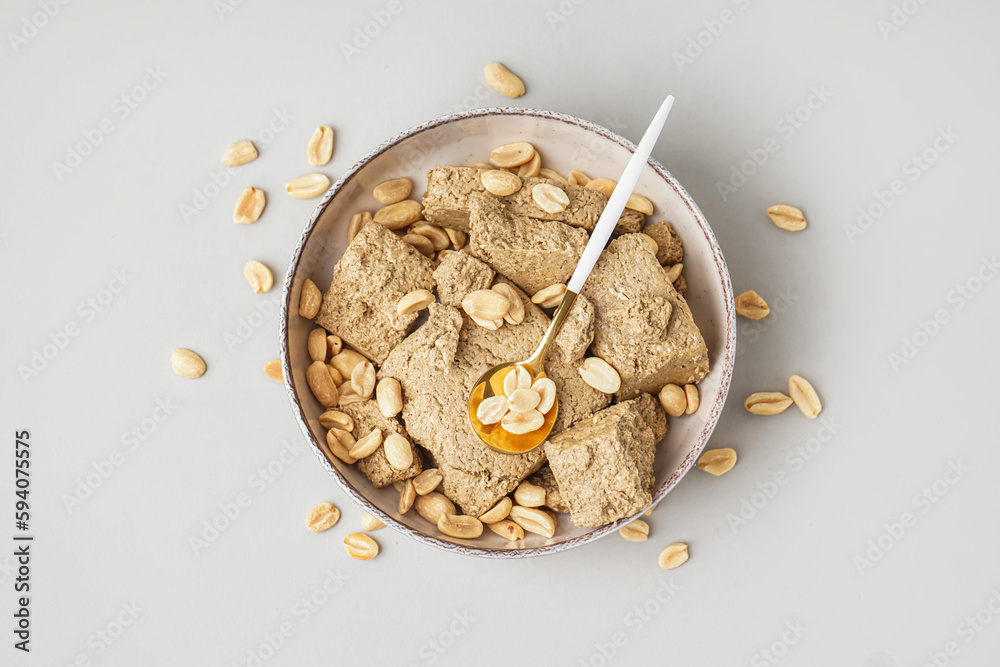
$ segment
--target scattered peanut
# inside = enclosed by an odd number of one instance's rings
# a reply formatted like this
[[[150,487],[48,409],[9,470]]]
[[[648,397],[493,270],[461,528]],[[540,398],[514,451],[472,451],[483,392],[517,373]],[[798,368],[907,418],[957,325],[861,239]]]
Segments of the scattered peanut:
[[[363,533],[354,532],[349,534],[344,537],[344,543],[346,551],[351,558],[359,560],[369,560],[377,556],[379,549],[378,544],[369,536]]]
[[[453,502],[440,492],[434,491],[430,493],[422,496],[417,496],[415,500],[415,506],[418,513],[425,519],[436,525],[441,516],[448,514],[456,514],[456,508]]]
[[[361,525],[364,530],[369,532],[378,530],[385,527],[385,524],[371,514],[367,512],[362,516]]]
[[[313,361],[326,361],[327,347],[326,330],[318,327],[312,330],[308,336],[307,341],[307,350],[310,357]]]
[[[233,220],[234,224],[250,224],[256,222],[262,213],[266,203],[266,198],[264,192],[249,184],[242,192],[239,197],[234,208]]]
[[[535,533],[547,538],[552,538],[555,532],[556,522],[553,517],[544,511],[533,508],[528,508],[515,505],[511,509],[508,517],[516,523],[527,532]]]
[[[413,479],[416,493],[422,496],[434,491],[442,481],[443,477],[440,471],[436,468],[430,468],[424,470]]]
[[[250,260],[245,264],[243,272],[244,276],[254,293],[259,294],[269,291],[273,286],[273,276],[270,270],[263,264],[256,260]]]
[[[414,484],[412,479],[408,479],[403,482],[400,491],[400,495],[398,503],[398,511],[402,514],[407,513],[411,507],[413,507],[415,500],[419,498],[416,493]]]
[[[523,142],[518,142],[501,146],[496,148],[491,152],[489,161],[496,167],[507,168],[519,166],[531,160],[536,151],[531,143]]]
[[[350,432],[354,431],[354,421],[351,416],[341,411],[335,410],[328,410],[321,414],[318,421],[323,427],[328,429],[335,428],[345,431]]]
[[[402,229],[422,218],[423,208],[420,202],[413,200],[404,200],[384,207],[380,209],[374,215],[374,221],[379,223],[391,230],[395,230]]]
[[[330,187],[330,180],[326,175],[318,173],[314,173],[298,177],[286,183],[286,192],[291,196],[295,198],[304,199],[314,198],[324,193]]]
[[[275,359],[267,362],[263,365],[263,370],[267,376],[276,381],[284,383],[284,380],[280,360]]]
[[[632,542],[647,541],[649,533],[649,524],[642,520],[637,519],[619,529],[619,534],[626,540]]]
[[[339,403],[339,392],[337,386],[333,381],[325,363],[322,361],[316,360],[306,369],[306,375],[307,383],[316,399],[326,408],[336,407]]]
[[[470,292],[462,299],[462,309],[471,316],[487,320],[493,320],[502,319],[510,309],[511,303],[509,299],[498,291],[490,289],[483,289]]]
[[[306,522],[306,528],[312,532],[322,532],[331,528],[338,523],[341,514],[339,509],[329,502],[322,502],[313,507],[308,514]]]
[[[746,409],[753,414],[762,415],[774,415],[782,412],[790,406],[793,402],[791,398],[779,392],[759,392],[753,394],[745,400],[744,404]]]
[[[705,451],[699,458],[696,465],[701,469],[713,475],[718,476],[727,472],[733,468],[737,461],[737,453],[731,448],[723,448]]]
[[[351,379],[351,384],[356,394],[365,398],[370,398],[374,391],[376,380],[376,373],[373,365],[367,360],[356,365],[352,372]]]
[[[687,406],[686,404],[685,414],[692,414],[696,412],[700,405],[700,398],[697,386],[693,384],[688,384],[684,386],[684,390]]]
[[[228,167],[233,167],[242,165],[254,160],[259,156],[253,142],[249,140],[242,140],[234,143],[227,147],[222,156],[221,160],[222,164]]]
[[[501,94],[510,98],[515,98],[519,97],[525,93],[525,87],[523,81],[516,75],[499,62],[493,62],[488,64],[484,68],[484,75],[488,85]]]
[[[512,542],[524,539],[524,529],[519,525],[513,521],[505,518],[496,522],[486,524],[490,530]]]
[[[806,228],[807,223],[801,210],[795,207],[787,205],[776,205],[767,209],[767,213],[776,226],[787,231],[800,231]]]
[[[177,348],[171,352],[171,365],[175,373],[183,377],[193,379],[201,377],[206,372],[207,366],[203,359],[196,353],[189,349],[183,348]]]
[[[373,221],[373,217],[371,213],[365,211],[354,214],[350,220],[348,232],[348,244],[352,241],[366,224]]]
[[[660,553],[658,558],[658,562],[661,569],[668,570],[678,567],[688,560],[688,545],[683,543],[674,543],[664,548]]]
[[[737,314],[752,320],[757,320],[761,319],[769,314],[769,305],[754,290],[748,290],[735,297],[735,307]]]
[[[803,414],[808,418],[815,419],[822,410],[822,405],[818,396],[812,385],[804,378],[798,375],[794,375],[789,378],[789,393],[791,398]]]
[[[322,166],[327,164],[331,159],[333,150],[334,130],[329,126],[318,126],[314,132],[307,146],[307,160],[310,166]]]
[[[413,463],[413,451],[410,443],[404,436],[394,433],[387,436],[384,441],[383,445],[386,458],[392,467],[398,470],[404,470],[410,467]]]
[[[545,505],[546,497],[546,492],[545,488],[535,485],[525,480],[519,484],[514,493],[514,499],[517,504],[524,507],[539,507]]]
[[[349,451],[350,456],[356,459],[363,459],[375,453],[382,444],[382,431],[376,428],[363,437],[357,440],[355,444]]]

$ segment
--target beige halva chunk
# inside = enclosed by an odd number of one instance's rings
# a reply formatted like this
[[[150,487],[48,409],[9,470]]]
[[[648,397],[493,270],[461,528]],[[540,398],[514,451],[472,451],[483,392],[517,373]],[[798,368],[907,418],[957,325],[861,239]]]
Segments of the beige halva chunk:
[[[376,488],[382,488],[398,481],[402,481],[417,476],[423,469],[420,450],[410,442],[414,462],[404,470],[397,469],[388,462],[383,445],[370,455],[357,461],[357,468],[365,474]],[[358,441],[377,428],[381,430],[383,442],[392,432],[398,434],[410,441],[407,432],[395,418],[387,418],[382,415],[375,401],[370,400],[342,406],[338,409],[354,418],[353,436]]]
[[[380,224],[368,222],[351,242],[333,271],[330,287],[323,299],[316,323],[333,333],[377,364],[381,364],[390,350],[404,339],[410,326],[418,317],[418,313],[398,314],[396,305],[405,294],[418,289],[433,290],[434,263]]]
[[[629,234],[613,240],[605,250],[584,287],[583,292],[595,306],[594,353],[614,366],[621,376],[622,384],[616,395],[622,401],[643,392],[657,393],[667,383],[682,385],[699,382],[709,371],[707,348],[686,301],[667,280],[666,274],[647,244],[639,235]]]
[[[548,325],[548,318],[519,290],[515,289],[526,309],[523,324],[490,330],[473,323],[462,310],[439,304],[430,305],[428,320],[390,353],[379,372],[380,377],[394,377],[401,383],[404,398],[402,417],[411,438],[430,452],[443,477],[443,492],[469,514],[475,516],[483,513],[539,467],[544,460],[542,448],[520,455],[508,455],[493,451],[482,444],[469,425],[467,417],[467,398],[475,382],[485,370],[500,362],[529,357]],[[576,368],[580,360],[567,364],[553,354],[546,368],[551,376],[566,375],[567,381],[556,380],[558,401],[562,404],[555,428],[562,428],[606,406],[610,397],[584,385]]]
[[[477,516],[485,512],[501,497],[513,490],[519,482],[541,465],[544,455],[540,449],[521,455],[502,454],[484,446],[472,430],[467,417],[467,397],[475,378],[455,359],[464,317],[456,308],[432,303],[427,321],[389,354],[380,371],[380,377],[394,377],[401,383],[404,398],[402,416],[411,437],[430,452],[443,477],[443,492],[463,509],[464,514]]]
[[[472,254],[531,294],[551,285],[568,282],[587,243],[588,237],[586,231],[555,221],[536,220],[511,214],[498,198],[488,195],[470,196],[471,224],[470,247]]]
[[[497,198],[505,204],[512,214],[542,220],[557,221],[589,231],[593,230],[607,202],[607,197],[599,191],[567,183],[558,183],[549,179],[537,177],[522,178],[522,187],[512,194]],[[479,178],[479,169],[472,167],[439,166],[428,172],[428,188],[423,200],[425,218],[437,225],[468,232],[470,228],[470,199],[473,194],[486,192]],[[569,204],[563,211],[546,212],[532,198],[532,187],[542,183],[556,183],[568,196]],[[620,234],[640,231],[645,222],[645,214],[627,208],[620,217],[615,233]]]
[[[657,400],[647,393],[605,409],[550,438],[544,446],[550,467],[556,480],[562,501],[568,505],[573,523],[581,527],[594,527],[603,525],[631,515],[648,507],[652,499],[651,493],[654,481],[653,462],[657,444],[667,430],[666,418]]]
[[[439,301],[445,305],[460,308],[463,297],[473,291],[490,288],[495,274],[494,270],[481,261],[464,252],[449,252],[441,260],[433,274],[437,287]]]
[[[663,221],[643,227],[642,232],[649,236],[657,243],[658,249],[656,253],[657,259],[661,265],[671,265],[683,262],[684,253],[682,240],[676,233],[668,222]]]

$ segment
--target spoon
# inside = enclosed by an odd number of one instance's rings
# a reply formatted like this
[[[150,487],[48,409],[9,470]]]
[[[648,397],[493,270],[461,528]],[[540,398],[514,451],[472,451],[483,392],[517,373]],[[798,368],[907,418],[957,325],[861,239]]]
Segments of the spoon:
[[[500,364],[486,371],[474,385],[469,401],[469,420],[478,437],[490,448],[506,454],[520,454],[533,450],[544,442],[549,434],[558,412],[558,403],[554,397],[555,390],[552,382],[537,384],[545,377],[544,362],[550,347],[559,332],[577,297],[601,254],[619,219],[658,138],[675,99],[669,94],[658,110],[629,161],[596,225],[568,284],[567,289],[539,346],[529,359]],[[542,387],[547,384],[545,394],[551,393],[551,407],[541,415],[543,420],[538,425],[538,411],[530,409],[521,415],[533,413],[530,423],[523,421],[520,426],[511,424],[512,432],[506,429],[500,420],[485,425],[477,414],[481,402],[496,396],[508,396],[513,401],[512,388]],[[535,429],[525,432],[516,432],[536,424]],[[503,401],[494,401],[490,405],[507,406]],[[547,396],[542,396],[541,404],[548,403]],[[518,374],[511,378],[506,377],[512,372]],[[497,413],[483,419],[491,420]]]

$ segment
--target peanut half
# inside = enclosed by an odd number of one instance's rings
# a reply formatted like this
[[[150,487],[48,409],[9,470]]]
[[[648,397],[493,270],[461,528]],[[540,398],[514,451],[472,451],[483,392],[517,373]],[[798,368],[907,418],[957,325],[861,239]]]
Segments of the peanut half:
[[[230,167],[240,166],[254,160],[259,156],[253,142],[249,140],[242,140],[234,143],[227,147],[222,156],[221,161],[223,165]]]
[[[339,509],[329,502],[322,502],[313,507],[309,512],[307,517],[306,524],[307,529],[313,532],[322,532],[331,528],[338,523],[341,514]]]
[[[621,378],[617,371],[606,361],[598,357],[590,357],[585,359],[579,368],[579,372],[585,383],[597,390],[610,394],[615,393],[621,387]]]
[[[355,444],[349,451],[350,456],[356,459],[363,459],[375,453],[382,444],[382,434],[381,430],[376,428],[365,436],[357,440]]]
[[[404,436],[394,433],[386,437],[383,445],[386,458],[392,467],[398,470],[404,470],[410,467],[413,463],[413,451],[410,443]]]
[[[495,167],[506,168],[516,167],[531,160],[535,152],[533,145],[527,142],[517,142],[498,147],[493,150],[490,155],[490,161]]]
[[[444,514],[439,519],[437,523],[438,529],[443,533],[451,537],[462,539],[473,539],[481,536],[483,529],[483,525],[479,520],[474,517],[463,515]]]
[[[791,398],[779,392],[757,392],[748,397],[744,403],[746,409],[753,414],[762,415],[773,415],[781,413],[790,406],[793,402]]]
[[[207,367],[202,357],[190,349],[182,348],[177,348],[171,352],[171,365],[175,373],[183,377],[193,379],[201,377],[206,371]]]
[[[354,214],[350,220],[348,232],[348,244],[352,241],[366,224],[373,221],[373,217],[371,213],[365,211]]]
[[[701,469],[713,475],[718,476],[727,472],[733,468],[737,461],[737,454],[732,448],[722,448],[705,451],[699,458],[696,465]]]
[[[493,320],[502,319],[510,309],[511,303],[509,299],[498,291],[487,289],[471,291],[462,299],[462,309],[471,316],[487,320]]]
[[[266,203],[266,198],[264,192],[250,185],[243,190],[238,199],[234,209],[233,220],[234,224],[250,224],[256,222],[262,213]]]
[[[325,329],[318,327],[310,332],[307,339],[307,350],[310,357],[313,361],[326,361],[327,347],[326,337],[327,333]]]
[[[374,215],[374,221],[380,223],[388,229],[395,231],[404,228],[422,218],[423,210],[421,202],[413,200],[404,200],[399,202],[385,206],[377,211]]]
[[[566,285],[558,283],[541,289],[531,297],[531,302],[543,308],[553,308],[559,305],[567,291]]]
[[[498,501],[491,509],[479,517],[480,521],[486,524],[492,524],[506,519],[513,505],[511,499],[505,496]]]
[[[322,166],[327,164],[331,159],[333,150],[334,132],[330,126],[318,126],[314,132],[307,146],[307,159],[310,166]]]
[[[485,189],[492,194],[499,196],[505,196],[510,195],[518,191],[522,186],[522,180],[516,175],[503,170],[493,169],[480,173],[480,179]]]
[[[263,365],[263,370],[267,376],[276,381],[283,383],[284,381],[280,360],[275,359],[267,362]]]
[[[547,512],[533,508],[528,508],[515,505],[511,509],[508,517],[516,523],[527,532],[535,533],[547,538],[552,538],[555,532],[556,522]]]
[[[513,521],[507,518],[495,522],[487,524],[491,531],[512,542],[524,539],[524,529],[519,525]]]
[[[394,378],[384,378],[378,382],[376,389],[376,401],[379,409],[382,415],[387,418],[395,417],[402,409],[402,401],[401,386],[398,380]]]
[[[262,263],[256,260],[249,260],[244,267],[244,276],[254,293],[259,294],[269,291],[273,286],[273,276],[269,268]]]
[[[286,183],[286,192],[291,196],[295,198],[304,199],[314,198],[324,193],[330,187],[330,180],[326,175],[318,173],[314,173],[298,177]]]
[[[351,384],[356,394],[365,398],[370,398],[374,391],[376,380],[376,372],[372,363],[367,360],[356,365],[351,374]]]
[[[400,178],[382,182],[373,189],[373,197],[380,203],[384,205],[391,205],[402,201],[408,198],[412,191],[412,181],[408,178]]]
[[[557,186],[550,183],[538,183],[532,189],[532,198],[537,205],[543,210],[548,213],[557,213],[565,210],[570,203],[569,198],[565,191]]]
[[[407,479],[402,484],[400,491],[400,496],[398,502],[398,509],[401,515],[407,513],[418,498],[415,490],[415,486],[412,479]]]
[[[322,361],[316,360],[306,370],[306,376],[307,382],[315,398],[326,408],[336,407],[339,403],[339,391],[330,374],[325,363]]]
[[[354,421],[351,416],[343,412],[336,410],[328,410],[320,415],[319,422],[323,427],[328,429],[333,428],[337,428],[344,431],[351,432],[354,430]]]
[[[659,398],[660,402],[667,414],[673,417],[678,417],[684,414],[687,408],[687,399],[685,390],[678,385],[674,384],[667,384],[659,391]]]
[[[454,503],[443,494],[439,492],[434,491],[428,494],[416,497],[414,504],[419,515],[435,525],[441,517],[447,514],[453,515],[457,513]]]
[[[659,554],[658,561],[660,568],[668,570],[678,567],[688,560],[688,545],[683,543],[674,543],[664,548]]]
[[[371,514],[367,512],[363,515],[361,522],[362,528],[366,531],[375,531],[385,527],[385,524]]]
[[[313,281],[307,278],[303,283],[300,295],[299,307],[298,311],[300,316],[310,319],[314,318],[318,314],[322,301],[322,294],[319,289]]]
[[[484,76],[488,85],[501,94],[510,98],[516,98],[522,96],[525,92],[525,85],[521,79],[502,64],[498,62],[491,62],[484,67]]]
[[[809,381],[798,375],[794,375],[789,378],[789,392],[790,396],[802,413],[807,417],[814,420],[822,410],[822,405],[818,396],[815,390]]]
[[[619,529],[619,534],[626,540],[632,542],[647,541],[649,533],[649,524],[642,520],[636,520]]]
[[[806,229],[807,223],[801,210],[795,207],[787,205],[775,205],[767,209],[767,213],[775,225],[782,229],[789,231],[800,231]]]
[[[527,507],[539,507],[545,505],[546,497],[546,490],[542,487],[533,484],[525,480],[519,484],[514,493],[514,499],[520,506]]]
[[[737,314],[752,320],[757,320],[761,319],[769,314],[769,307],[765,300],[752,290],[748,290],[735,297],[735,307]]]
[[[490,289],[503,295],[509,300],[510,304],[508,311],[503,318],[506,323],[513,325],[517,325],[523,322],[526,312],[523,303],[519,294],[511,285],[504,283],[498,283]]]
[[[349,534],[344,537],[344,541],[345,549],[351,558],[359,560],[369,560],[375,557],[379,551],[379,546],[371,537],[363,533],[354,532]]]
[[[415,490],[417,494],[423,496],[435,490],[443,480],[443,476],[439,470],[435,468],[430,468],[424,470],[413,479]]]

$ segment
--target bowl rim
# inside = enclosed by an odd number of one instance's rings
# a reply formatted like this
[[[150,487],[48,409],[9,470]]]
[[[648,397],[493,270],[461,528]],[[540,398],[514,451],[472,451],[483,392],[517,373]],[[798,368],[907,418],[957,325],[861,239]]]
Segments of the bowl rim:
[[[292,287],[304,249],[321,217],[332,200],[355,175],[377,157],[404,140],[443,125],[471,118],[493,116],[527,116],[559,121],[587,130],[615,143],[634,153],[636,145],[610,130],[592,122],[564,113],[525,107],[486,107],[447,114],[409,128],[384,141],[351,166],[322,197],[299,238],[288,266],[284,282],[279,320],[280,356],[288,396],[294,417],[322,466],[333,476],[342,490],[365,510],[388,526],[412,539],[448,551],[487,558],[525,558],[564,551],[601,538],[640,517],[643,511],[597,528],[577,537],[549,545],[519,549],[511,548],[476,547],[453,543],[405,525],[383,511],[361,494],[330,462],[314,438],[302,406],[298,399],[290,362],[288,342]],[[725,336],[721,367],[715,370],[720,374],[718,393],[694,447],[677,468],[653,493],[652,505],[659,503],[692,467],[706,445],[718,422],[730,388],[735,361],[736,327],[733,288],[725,259],[715,236],[704,215],[683,186],[654,158],[650,156],[647,165],[677,193],[698,224],[710,248],[722,283],[725,302]]]

